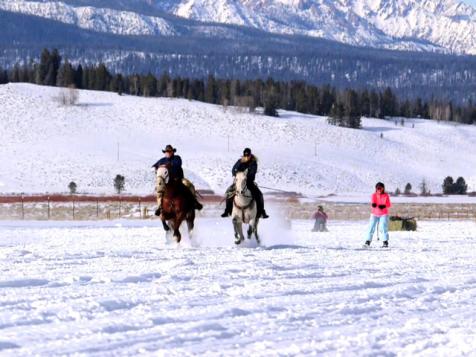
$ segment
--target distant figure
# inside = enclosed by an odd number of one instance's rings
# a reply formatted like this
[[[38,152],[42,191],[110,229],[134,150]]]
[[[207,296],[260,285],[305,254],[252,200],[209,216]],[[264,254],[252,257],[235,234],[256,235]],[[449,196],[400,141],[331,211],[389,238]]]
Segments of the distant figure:
[[[312,232],[328,232],[326,225],[328,217],[328,216],[324,211],[322,206],[318,206],[318,210],[313,214],[313,219],[315,219],[314,228],[313,226]]]
[[[389,234],[388,233],[388,215],[391,204],[389,195],[385,191],[385,187],[383,183],[379,182],[375,186],[377,191],[371,195],[371,215],[368,230],[364,247],[369,247],[371,243],[376,227],[379,226],[379,229],[382,234],[383,246],[381,247],[388,247]]]

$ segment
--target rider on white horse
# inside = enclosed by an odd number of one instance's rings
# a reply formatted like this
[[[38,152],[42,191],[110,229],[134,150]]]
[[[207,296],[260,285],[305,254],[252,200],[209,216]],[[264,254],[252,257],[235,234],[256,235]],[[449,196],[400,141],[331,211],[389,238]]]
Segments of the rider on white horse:
[[[163,158],[159,159],[152,167],[154,167],[157,173],[158,167],[167,167],[169,175],[169,180],[183,183],[187,187],[187,191],[191,193],[189,198],[194,204],[196,210],[201,210],[203,207],[197,199],[195,195],[195,190],[191,182],[184,178],[184,173],[182,167],[182,160],[180,156],[175,154],[176,150],[171,144],[165,146],[165,149],[161,151],[165,154]],[[158,216],[160,216],[161,207],[161,203],[157,203],[159,207],[158,207],[155,213]]]
[[[257,217],[265,218],[269,218],[264,208],[264,202],[263,195],[256,183],[254,182],[258,167],[257,163],[257,159],[251,152],[251,148],[245,148],[243,152],[243,156],[236,162],[232,169],[232,175],[235,176],[237,172],[243,172],[247,169],[247,186],[256,202],[257,206]],[[226,190],[226,208],[221,217],[228,217],[232,213],[234,190],[235,192],[235,185],[234,183]]]

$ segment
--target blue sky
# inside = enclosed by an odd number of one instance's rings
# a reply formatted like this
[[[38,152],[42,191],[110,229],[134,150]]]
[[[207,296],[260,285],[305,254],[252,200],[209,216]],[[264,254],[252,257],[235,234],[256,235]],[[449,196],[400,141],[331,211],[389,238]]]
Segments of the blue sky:
[[[462,0],[465,2],[475,7],[476,7],[476,0]]]

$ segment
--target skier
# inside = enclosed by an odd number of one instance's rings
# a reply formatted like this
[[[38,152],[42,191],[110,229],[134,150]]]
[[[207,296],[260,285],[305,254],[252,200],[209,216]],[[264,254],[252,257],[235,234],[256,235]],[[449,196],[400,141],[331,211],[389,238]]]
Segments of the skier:
[[[251,152],[251,148],[245,148],[243,152],[243,156],[236,162],[232,169],[232,175],[235,176],[237,172],[243,172],[247,169],[248,170],[247,177],[247,186],[256,202],[257,206],[257,217],[261,217],[265,219],[269,217],[264,208],[264,201],[262,193],[254,181],[258,166],[257,163],[257,159]],[[228,217],[232,213],[234,192],[235,190],[235,184],[233,183],[226,191],[226,206],[225,210],[220,217]]]
[[[388,232],[388,210],[391,206],[389,195],[385,191],[385,187],[383,183],[379,182],[375,185],[376,192],[372,194],[371,199],[371,213],[367,236],[364,247],[369,247],[371,243],[373,235],[375,231],[377,225],[379,225],[383,238],[383,248],[388,246],[389,235]]]
[[[169,144],[162,151],[165,155],[155,163],[152,167],[154,167],[156,171],[162,166],[167,168],[169,172],[169,179],[174,182],[182,185],[186,187],[186,192],[190,192],[189,199],[194,203],[195,209],[200,210],[204,207],[198,202],[195,193],[195,189],[192,183],[188,179],[184,178],[184,173],[182,167],[182,160],[180,156],[175,154],[176,150],[173,146]],[[161,199],[162,198],[158,197],[158,207],[154,215],[160,216],[161,208]]]
[[[328,229],[326,228],[326,224],[328,217],[328,215],[324,212],[323,207],[324,206],[319,205],[317,210],[313,215],[313,219],[315,219],[315,223],[312,232],[328,232]]]

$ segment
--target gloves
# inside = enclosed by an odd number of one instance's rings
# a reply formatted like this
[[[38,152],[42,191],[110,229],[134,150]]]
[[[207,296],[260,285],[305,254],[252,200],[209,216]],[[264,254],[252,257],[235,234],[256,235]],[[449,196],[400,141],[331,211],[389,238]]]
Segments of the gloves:
[[[382,210],[386,208],[386,205],[380,205],[378,206],[380,210],[381,208]]]
[[[376,209],[377,205],[376,203],[372,203],[371,205],[374,209],[375,207]]]

